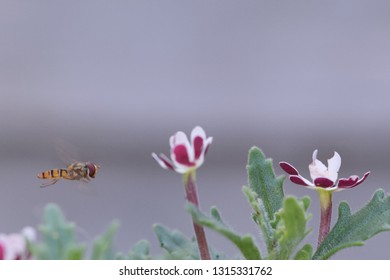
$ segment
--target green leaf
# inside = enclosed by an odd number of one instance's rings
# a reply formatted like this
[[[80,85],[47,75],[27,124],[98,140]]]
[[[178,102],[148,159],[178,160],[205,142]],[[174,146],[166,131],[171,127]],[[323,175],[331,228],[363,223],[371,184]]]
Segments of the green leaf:
[[[38,259],[62,260],[77,259],[82,259],[85,251],[85,245],[77,244],[74,237],[75,225],[72,223],[66,221],[59,207],[55,204],[48,204],[44,211],[44,223],[38,227],[43,237],[42,243],[31,244],[32,255]]]
[[[119,227],[119,222],[117,221],[113,221],[109,228],[107,230],[104,234],[96,238],[93,245],[92,254],[91,259],[96,260],[107,260],[114,259],[113,250],[112,248],[113,238]]]
[[[79,260],[83,259],[84,254],[85,252],[85,248],[84,246],[74,245],[69,247],[67,258],[69,260]]]
[[[182,259],[189,260],[194,259],[199,260],[200,258],[199,251],[197,243],[194,238],[192,239],[187,238],[184,234],[179,231],[175,230],[171,230],[160,224],[154,224],[153,228],[162,248],[166,250],[166,254],[162,257],[165,259]],[[216,260],[226,258],[223,254],[217,252],[211,247],[209,247],[211,259]]]
[[[275,245],[275,240],[274,236],[275,232],[270,222],[270,219],[266,210],[261,200],[257,196],[257,195],[253,190],[246,186],[243,186],[242,190],[246,196],[254,212],[253,211],[252,217],[255,222],[260,228],[263,234],[264,240],[265,241],[268,253],[272,251]]]
[[[146,240],[141,240],[135,244],[132,248],[128,255],[129,259],[134,260],[147,260],[151,259],[150,252],[150,245],[148,241]]]
[[[199,252],[196,243],[190,240],[186,237],[180,232],[175,230],[172,231],[160,224],[155,224],[153,227],[155,233],[159,241],[162,248],[166,250],[167,254],[164,258],[175,259],[199,259]]]
[[[275,213],[282,207],[284,195],[283,190],[283,184],[285,177],[283,176],[276,177],[273,168],[272,163],[272,159],[266,159],[265,155],[260,149],[256,147],[252,147],[249,152],[248,164],[247,167],[249,183],[249,187],[254,191],[261,200],[267,212],[267,216],[270,220],[274,219]]]
[[[381,232],[390,230],[390,196],[385,196],[384,191],[380,189],[375,192],[371,201],[360,210],[353,215],[347,202],[340,202],[339,209],[338,220],[335,225],[314,254],[313,259],[327,259],[341,249],[353,246],[362,246],[364,241]]]
[[[309,244],[305,244],[296,254],[294,258],[296,260],[310,260],[312,258],[313,250],[312,246]]]
[[[228,227],[222,220],[219,211],[214,206],[211,210],[211,217],[208,217],[199,210],[194,204],[188,203],[186,206],[187,210],[192,216],[194,221],[198,224],[204,226],[213,230],[221,234],[227,238],[238,247],[242,254],[246,259],[257,260],[261,259],[261,255],[259,250],[254,243],[252,236],[248,235],[241,236]]]
[[[280,259],[290,259],[292,254],[298,245],[311,230],[306,229],[307,222],[311,217],[311,215],[307,214],[306,211],[309,205],[308,204],[310,200],[306,197],[300,200],[295,197],[285,197],[283,208],[276,214],[280,217],[280,220],[276,227],[276,231],[275,235],[278,246],[275,247],[275,251],[269,255],[271,258]]]

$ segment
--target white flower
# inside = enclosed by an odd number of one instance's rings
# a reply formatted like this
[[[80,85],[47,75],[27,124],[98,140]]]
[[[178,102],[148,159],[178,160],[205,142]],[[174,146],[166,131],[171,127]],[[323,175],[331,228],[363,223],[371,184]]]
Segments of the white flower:
[[[358,176],[353,175],[348,178],[340,178],[337,183],[338,174],[341,164],[341,158],[337,152],[334,152],[334,156],[330,159],[328,159],[328,168],[322,162],[317,159],[317,150],[314,150],[312,158],[312,162],[309,166],[310,174],[312,182],[301,176],[295,167],[290,164],[286,162],[280,162],[279,164],[282,169],[290,175],[289,178],[292,182],[296,184],[305,186],[312,189],[322,188],[331,191],[336,191],[353,188],[362,183],[366,179],[370,172],[366,172],[360,180]]]
[[[212,142],[212,137],[207,138],[205,132],[202,127],[198,126],[192,130],[191,135],[191,143],[187,137],[184,133],[180,131],[175,134],[171,136],[169,141],[171,150],[170,153],[171,161],[163,154],[157,155],[154,153],[152,154],[153,158],[157,161],[162,168],[166,169],[170,169],[175,171],[179,173],[185,173],[189,170],[196,169],[202,165],[209,146]]]
[[[34,229],[30,227],[25,227],[21,233],[5,234],[0,234],[0,260],[4,259],[5,260],[15,260],[28,259],[30,256],[28,249],[26,240],[33,241],[36,239],[36,233]]]

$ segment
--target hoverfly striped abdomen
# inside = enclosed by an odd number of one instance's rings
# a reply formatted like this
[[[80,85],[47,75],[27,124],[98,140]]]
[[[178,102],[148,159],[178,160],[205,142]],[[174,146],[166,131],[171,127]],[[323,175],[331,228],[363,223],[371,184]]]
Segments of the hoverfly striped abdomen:
[[[69,177],[67,169],[54,169],[46,171],[40,173],[36,176],[40,179],[54,179],[65,178]]]

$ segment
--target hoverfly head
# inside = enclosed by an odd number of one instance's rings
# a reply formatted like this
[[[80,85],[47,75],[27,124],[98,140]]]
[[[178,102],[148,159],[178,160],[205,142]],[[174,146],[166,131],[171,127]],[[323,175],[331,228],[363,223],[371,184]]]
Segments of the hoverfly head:
[[[86,161],[86,165],[88,169],[88,173],[89,177],[94,178],[95,178],[96,171],[97,172],[100,168],[100,166],[95,164],[88,161],[87,163]]]

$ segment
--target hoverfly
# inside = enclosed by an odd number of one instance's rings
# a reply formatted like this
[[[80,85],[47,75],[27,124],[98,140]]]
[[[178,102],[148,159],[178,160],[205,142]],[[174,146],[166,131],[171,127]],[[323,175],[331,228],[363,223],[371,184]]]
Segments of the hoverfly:
[[[45,187],[55,184],[58,180],[62,179],[73,180],[80,180],[86,182],[90,181],[92,177],[93,179],[100,168],[100,166],[89,161],[87,162],[75,162],[62,169],[56,169],[48,170],[38,174],[36,178],[43,179],[52,179],[47,183],[40,186]]]

